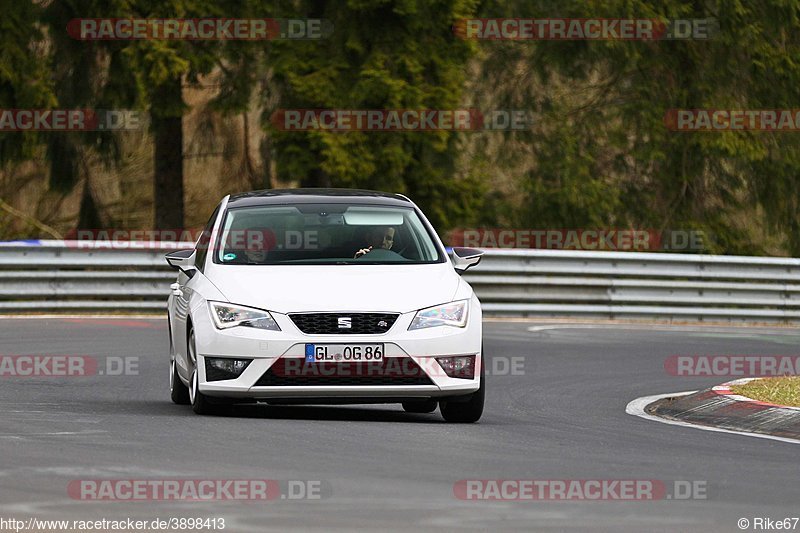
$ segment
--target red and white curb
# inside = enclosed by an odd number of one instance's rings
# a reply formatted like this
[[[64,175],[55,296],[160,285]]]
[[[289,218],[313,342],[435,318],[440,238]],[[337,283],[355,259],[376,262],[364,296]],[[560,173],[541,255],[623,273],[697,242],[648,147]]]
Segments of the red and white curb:
[[[648,405],[665,398],[674,398],[694,394],[701,391],[687,391],[640,397],[628,403],[625,410],[627,414],[648,420],[670,425],[685,427],[706,431],[741,435],[795,444],[800,444],[800,439],[796,439],[778,436],[724,428],[692,423],[684,421],[665,418],[648,413],[645,409]],[[713,393],[718,394],[724,403],[747,402],[756,402],[772,409],[776,406],[738,395],[730,394],[730,386],[743,383],[755,378],[746,378],[722,384],[712,389]],[[778,406],[783,409],[798,410],[798,408]]]
[[[796,411],[800,411],[800,408],[796,407],[785,406],[757,400],[741,395],[731,393],[731,386],[742,385],[761,378],[743,378],[721,384],[711,388],[712,391],[717,394],[738,402],[748,402],[757,405]]]

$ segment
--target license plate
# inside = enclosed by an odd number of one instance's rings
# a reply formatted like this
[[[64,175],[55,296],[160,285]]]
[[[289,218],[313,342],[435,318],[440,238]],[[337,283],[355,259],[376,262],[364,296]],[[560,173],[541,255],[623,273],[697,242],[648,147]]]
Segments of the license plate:
[[[359,361],[382,361],[384,356],[384,344],[313,344],[307,343],[305,346],[305,362],[336,362]]]

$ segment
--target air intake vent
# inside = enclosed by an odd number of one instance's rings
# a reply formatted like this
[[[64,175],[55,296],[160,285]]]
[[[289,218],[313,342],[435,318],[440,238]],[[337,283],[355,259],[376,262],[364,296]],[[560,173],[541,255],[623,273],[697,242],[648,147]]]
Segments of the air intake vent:
[[[288,315],[294,323],[304,334],[382,334],[387,332],[392,326],[399,315],[386,313],[300,313]]]

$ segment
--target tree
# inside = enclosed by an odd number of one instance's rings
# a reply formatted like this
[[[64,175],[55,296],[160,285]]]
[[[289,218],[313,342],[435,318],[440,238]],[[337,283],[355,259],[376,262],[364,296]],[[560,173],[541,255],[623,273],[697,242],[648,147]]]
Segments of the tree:
[[[466,0],[393,0],[371,1],[350,0],[346,2],[299,2],[296,12],[284,4],[280,16],[303,16],[325,19],[334,25],[329,39],[274,42],[268,57],[279,96],[279,107],[313,109],[430,109],[453,110],[461,108],[466,63],[473,52],[473,44],[457,38],[450,29],[458,19],[471,16],[476,3]],[[458,134],[451,131],[417,132],[358,132],[334,133],[325,131],[277,132],[273,134],[279,175],[284,179],[299,179],[302,186],[323,186],[372,188],[407,193],[420,203],[435,225],[445,227],[474,216],[487,185],[458,176],[454,163],[458,148]]]
[[[3,15],[0,19],[0,109],[4,111],[16,109],[38,109],[52,107],[56,101],[52,80],[49,76],[51,57],[48,53],[44,32],[40,22],[42,7],[30,2],[14,2],[3,0],[0,4]],[[33,131],[0,131],[0,171],[12,170],[15,164],[36,156],[44,139],[41,133]],[[23,221],[26,228],[41,230],[57,237],[56,232],[27,213],[21,212],[0,198],[0,208],[3,212]],[[12,225],[3,221],[0,232],[4,236],[13,234]]]
[[[231,2],[223,8],[211,0],[173,0],[166,2],[151,0],[125,0],[80,2],[76,0],[50,3],[43,18],[48,22],[55,55],[57,94],[61,105],[104,109],[139,107],[148,111],[154,144],[154,227],[161,229],[182,228],[184,221],[183,153],[183,116],[187,109],[183,96],[184,84],[197,84],[200,77],[222,67],[223,90],[214,102],[215,108],[227,113],[242,110],[242,101],[247,102],[253,86],[253,69],[240,61],[255,47],[250,43],[211,41],[175,41],[154,39],[126,41],[93,41],[75,40],[63,31],[69,20],[84,17],[120,18],[169,18],[244,17],[259,11],[257,2],[250,0]],[[119,163],[119,146],[116,136],[110,132],[89,132],[77,137],[73,133],[53,134],[48,145],[48,157],[52,167],[51,187],[67,192],[77,183],[84,158],[82,148],[88,145],[99,150],[108,165]],[[99,221],[99,213],[87,180],[81,205],[80,221]],[[237,59],[238,69],[225,68],[225,61]]]
[[[587,3],[546,1],[536,2],[486,3],[481,16],[551,17],[594,18],[717,18],[720,30],[711,40],[641,41],[559,41],[482,43],[484,80],[478,89],[498,100],[524,102],[537,113],[537,124],[526,174],[529,194],[519,217],[525,224],[552,227],[596,225],[623,227],[702,229],[714,238],[709,250],[724,253],[763,253],[768,245],[757,235],[762,224],[787,233],[790,253],[800,254],[797,209],[800,204],[798,141],[794,134],[739,132],[717,133],[681,133],[668,130],[664,118],[667,110],[675,108],[766,109],[795,108],[800,67],[799,4],[776,1],[750,3],[728,0],[715,2],[607,0]]]
[[[49,74],[51,67],[51,58],[48,53],[43,30],[40,21],[42,10],[40,6],[31,2],[16,2],[4,0],[0,3],[3,15],[0,19],[0,109],[27,109],[48,108],[56,104],[56,100],[52,80]],[[40,134],[30,131],[22,132],[0,132],[0,163],[5,164],[33,156],[34,150],[42,140]]]
[[[47,26],[53,66],[51,74],[59,107],[69,109],[110,109],[134,104],[138,98],[131,77],[119,69],[121,44],[111,41],[77,41],[64,30],[70,20],[88,15],[120,16],[125,12],[126,4],[124,0],[106,1],[90,1],[64,0],[48,4],[41,15],[42,23]],[[91,183],[87,160],[90,151],[100,154],[107,167],[117,166],[120,160],[119,135],[111,131],[86,131],[82,132],[51,132],[47,134],[47,157],[50,168],[49,189],[65,194],[71,192],[78,182],[84,179],[77,224],[77,228],[97,229],[105,225]]]

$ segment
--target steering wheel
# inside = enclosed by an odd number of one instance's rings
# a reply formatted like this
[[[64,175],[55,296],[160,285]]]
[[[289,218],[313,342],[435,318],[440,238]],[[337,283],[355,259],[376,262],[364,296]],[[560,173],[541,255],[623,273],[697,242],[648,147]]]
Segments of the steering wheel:
[[[362,260],[366,259],[370,261],[380,260],[397,261],[402,261],[406,259],[401,255],[391,250],[380,248],[373,248],[371,251],[357,258],[356,260]]]

